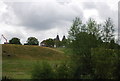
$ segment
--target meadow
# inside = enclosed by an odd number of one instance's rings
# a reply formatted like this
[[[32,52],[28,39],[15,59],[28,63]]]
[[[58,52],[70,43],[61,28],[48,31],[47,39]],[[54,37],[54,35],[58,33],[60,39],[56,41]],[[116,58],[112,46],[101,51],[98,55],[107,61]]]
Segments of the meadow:
[[[55,67],[57,63],[58,64],[64,61],[69,59],[69,55],[64,53],[64,48],[58,49],[50,48],[46,47],[34,46],[28,46],[8,44],[4,44],[3,46],[2,44],[3,51],[2,49],[3,53],[3,57],[2,55],[3,62],[2,66],[3,68],[2,73],[3,71],[3,76],[5,76],[9,78],[16,79],[31,79],[31,72],[33,69],[34,65],[42,62],[45,61],[49,62],[52,66],[53,67]]]

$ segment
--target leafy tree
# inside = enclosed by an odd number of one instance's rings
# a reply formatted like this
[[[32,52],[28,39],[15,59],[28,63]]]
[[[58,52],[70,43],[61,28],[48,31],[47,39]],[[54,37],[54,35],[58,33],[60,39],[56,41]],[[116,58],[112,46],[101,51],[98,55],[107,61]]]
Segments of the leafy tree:
[[[81,73],[86,75],[92,73],[91,58],[91,48],[93,48],[97,47],[98,43],[97,45],[98,42],[95,36],[90,34],[87,34],[86,32],[83,32],[79,33],[77,36],[76,34],[76,39],[72,42],[72,46],[73,52],[77,55],[79,59],[78,60],[79,62],[77,63],[80,63],[81,69],[80,68],[81,71],[79,72],[83,72]]]
[[[40,43],[44,43],[46,47],[54,47],[54,43],[55,45],[54,39],[49,38],[49,39],[44,40]]]
[[[37,38],[33,37],[29,37],[27,40],[27,43],[24,45],[39,45],[39,42]]]
[[[10,44],[17,44],[21,45],[20,39],[15,37],[10,40],[9,41]]]
[[[95,35],[98,40],[100,37],[100,33],[101,33],[100,29],[101,25],[99,24],[97,24],[97,23],[94,19],[90,18],[87,23],[87,33],[90,34]]]
[[[108,18],[105,22],[103,26],[102,37],[102,38],[105,42],[109,42],[114,39],[114,26],[111,20],[111,18]]]
[[[83,54],[91,53],[90,52],[91,48],[93,48],[97,47],[97,42],[98,42],[95,36],[91,34],[89,34],[85,32],[83,32],[79,33],[77,36],[76,34],[76,38],[72,43],[73,49],[75,52],[75,54],[80,54],[78,55]],[[86,53],[86,52],[87,52],[88,53]]]
[[[80,18],[76,17],[74,21],[73,19],[73,23],[71,27],[69,33],[68,31],[69,37],[70,40],[74,40],[75,39],[75,35],[81,32],[80,31],[82,24],[82,20],[81,22]]]
[[[87,76],[87,78],[91,76],[90,75],[92,76],[93,72],[91,57],[91,49],[94,48],[98,47],[99,43],[102,43],[102,41],[100,37],[100,26],[102,25],[97,24],[95,20],[91,19],[90,19],[86,25],[81,23],[83,22],[79,20],[79,18],[77,19],[76,17],[76,19],[73,23],[73,24],[70,29],[68,33],[69,35],[70,42],[69,42],[74,54],[75,54],[75,59],[72,60],[75,60],[76,66],[76,71],[74,75],[77,77],[75,78],[80,78],[78,77],[84,78],[83,75]]]

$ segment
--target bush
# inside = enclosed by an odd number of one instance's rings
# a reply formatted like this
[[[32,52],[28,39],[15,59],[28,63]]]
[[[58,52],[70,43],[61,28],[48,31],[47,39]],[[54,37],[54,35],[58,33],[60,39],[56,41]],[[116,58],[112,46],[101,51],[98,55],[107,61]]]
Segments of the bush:
[[[58,67],[59,68],[56,68],[57,79],[72,79],[73,77],[73,70],[74,72],[72,65],[68,64],[70,63],[65,62],[61,63]]]
[[[42,62],[42,64],[39,64],[39,63],[35,65],[35,66],[32,72],[32,79],[34,80],[47,79],[54,79],[54,72],[51,66],[49,66],[51,65],[46,62]]]

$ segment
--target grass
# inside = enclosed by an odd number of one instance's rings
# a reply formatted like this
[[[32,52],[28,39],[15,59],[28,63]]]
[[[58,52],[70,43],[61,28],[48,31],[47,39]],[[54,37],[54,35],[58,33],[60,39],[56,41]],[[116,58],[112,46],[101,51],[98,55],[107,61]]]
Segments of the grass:
[[[65,55],[69,56],[73,54],[72,49],[70,48],[54,48],[57,50],[64,52]]]
[[[27,60],[25,59],[34,60],[44,60],[42,59],[46,60],[44,59],[49,60],[59,60],[64,58],[65,57],[64,52],[59,51],[51,48],[46,47],[34,46],[30,46],[26,45],[28,46],[20,45],[16,45],[8,44],[4,44],[3,46],[2,44],[3,55],[3,59],[23,59]],[[11,56],[8,56],[9,55]]]
[[[2,55],[3,61],[3,66],[2,64],[3,70],[2,69],[3,73],[3,76],[5,76],[15,79],[31,79],[31,72],[35,64],[39,62],[40,64],[42,61],[46,61],[49,62],[54,68],[54,65],[66,60],[69,58],[66,54],[65,56],[65,52],[58,49],[50,48],[46,47],[34,46],[28,46],[18,45],[4,44],[3,46],[2,44],[3,57]]]
[[[2,62],[4,63],[3,66],[3,76],[7,76],[12,78],[15,79],[31,79],[31,72],[35,64],[39,62],[40,63],[43,61],[29,60],[31,61],[27,60],[6,60]],[[48,62],[52,65],[54,66],[54,65],[59,63],[61,61],[46,61]]]

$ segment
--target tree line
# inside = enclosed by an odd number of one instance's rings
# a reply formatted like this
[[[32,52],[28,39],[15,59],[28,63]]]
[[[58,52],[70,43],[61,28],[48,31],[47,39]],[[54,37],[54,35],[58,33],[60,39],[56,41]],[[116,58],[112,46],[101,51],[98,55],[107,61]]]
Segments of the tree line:
[[[41,46],[52,47],[70,47],[72,43],[70,42],[73,42],[76,38],[79,33],[82,36],[80,37],[85,37],[83,36],[87,37],[87,36],[91,38],[91,37],[94,38],[94,44],[98,45],[99,42],[99,46],[101,44],[103,44],[112,48],[113,46],[113,44],[117,46],[117,42],[119,41],[115,40],[115,30],[114,25],[111,19],[111,18],[106,19],[106,21],[102,24],[98,24],[97,21],[96,21],[92,18],[89,19],[86,23],[82,23],[82,20],[80,18],[76,17],[73,21],[73,23],[69,31],[68,30],[68,35],[67,39],[64,35],[63,37],[61,41],[60,42],[59,35],[57,35],[55,39],[49,38],[45,40],[43,40],[40,44]],[[37,38],[33,37],[29,37],[24,45],[39,45],[39,42]],[[9,44],[19,44],[21,45],[20,39],[16,37],[14,39],[13,37],[10,41],[9,39]],[[89,43],[89,39],[85,42],[88,43]],[[84,38],[79,39],[82,41],[83,39]],[[109,45],[106,45],[107,44]]]
[[[65,47],[66,45],[67,40],[65,36],[64,35],[62,39],[61,42],[58,34],[56,37],[56,38],[53,39],[51,38],[44,40],[40,43],[41,46],[50,47]],[[37,38],[33,37],[29,37],[26,42],[26,43],[23,44],[25,45],[39,45],[39,42]],[[13,38],[10,40],[9,39],[9,44],[15,44],[22,45],[22,43],[21,43],[19,38],[15,37]]]

